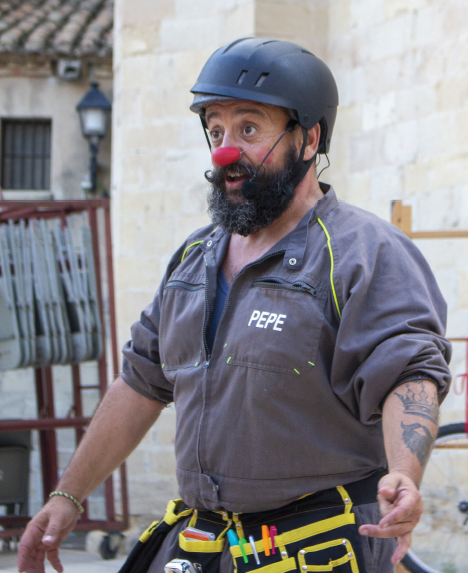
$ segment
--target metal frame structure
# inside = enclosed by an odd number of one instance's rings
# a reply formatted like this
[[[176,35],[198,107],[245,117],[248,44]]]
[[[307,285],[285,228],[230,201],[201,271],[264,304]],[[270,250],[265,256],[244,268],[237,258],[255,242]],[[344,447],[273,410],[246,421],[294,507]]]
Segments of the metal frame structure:
[[[402,200],[392,201],[392,211],[391,222],[411,239],[447,239],[468,238],[468,230],[429,231],[412,231],[412,206],[403,204]],[[461,395],[464,389],[466,397],[465,408],[465,430],[468,434],[468,337],[462,338],[449,338],[450,342],[463,342],[466,346],[466,365],[467,373],[457,376],[457,379],[461,377],[462,379],[461,389],[459,391],[455,386],[454,390],[457,395]]]
[[[108,364],[112,365],[113,379],[119,375],[118,361],[113,271],[110,205],[110,199],[91,199],[87,200],[25,201],[0,201],[0,221],[5,223],[9,220],[60,218],[65,224],[65,217],[72,214],[87,212],[91,232],[100,318],[102,326],[102,342],[103,352],[98,362],[99,384],[95,386],[82,385],[81,380],[79,363],[70,364],[73,387],[73,403],[70,412],[75,417],[55,418],[52,367],[35,368],[35,384],[38,418],[25,420],[0,420],[0,432],[27,430],[38,430],[40,439],[43,491],[44,502],[48,499],[49,493],[54,490],[58,481],[58,472],[56,430],[60,428],[74,428],[77,446],[92,418],[83,416],[82,395],[83,390],[92,388],[99,390],[100,399],[106,393],[108,382]],[[122,506],[121,519],[117,519],[114,505],[114,491],[112,474],[105,483],[106,520],[89,519],[87,501],[83,503],[84,511],[75,527],[74,531],[86,531],[98,529],[110,532],[122,531],[128,528],[128,500],[125,462],[120,468],[121,496]],[[105,247],[110,323],[107,334],[103,313],[103,288],[98,233],[98,209],[103,209],[104,215]],[[0,539],[21,536],[30,517],[1,516],[0,524],[5,530],[0,532]],[[110,341],[111,356],[106,355],[106,334]]]

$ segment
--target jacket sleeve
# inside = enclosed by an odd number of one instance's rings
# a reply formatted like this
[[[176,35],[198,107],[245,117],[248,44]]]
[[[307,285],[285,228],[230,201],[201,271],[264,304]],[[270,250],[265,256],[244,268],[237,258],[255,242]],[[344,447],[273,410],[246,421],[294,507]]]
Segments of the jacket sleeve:
[[[336,261],[334,284],[342,316],[339,324],[331,375],[331,383],[334,391],[352,412],[366,425],[380,420],[383,402],[393,388],[409,380],[427,379],[437,384],[440,403],[444,399],[449,389],[451,377],[448,365],[451,355],[451,345],[445,337],[447,307],[428,264],[416,246],[399,230],[385,222],[380,225],[348,221],[353,231],[343,232],[335,227],[332,238],[333,250]]]
[[[173,383],[167,380],[161,367],[159,351],[159,330],[160,304],[165,285],[173,271],[180,261],[186,245],[184,244],[172,257],[160,286],[151,304],[146,307],[141,314],[140,320],[134,323],[131,328],[131,339],[124,346],[122,351],[124,356],[121,376],[128,385],[147,398],[167,404],[173,402]]]

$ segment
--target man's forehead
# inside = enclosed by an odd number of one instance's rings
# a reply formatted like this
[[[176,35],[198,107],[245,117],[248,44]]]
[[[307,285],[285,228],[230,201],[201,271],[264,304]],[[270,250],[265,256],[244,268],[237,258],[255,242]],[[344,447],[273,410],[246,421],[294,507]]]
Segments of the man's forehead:
[[[219,117],[226,113],[245,115],[250,114],[257,115],[266,119],[271,119],[287,115],[286,109],[278,106],[245,100],[241,100],[237,101],[222,101],[211,103],[205,107],[205,115],[207,122],[211,119]]]

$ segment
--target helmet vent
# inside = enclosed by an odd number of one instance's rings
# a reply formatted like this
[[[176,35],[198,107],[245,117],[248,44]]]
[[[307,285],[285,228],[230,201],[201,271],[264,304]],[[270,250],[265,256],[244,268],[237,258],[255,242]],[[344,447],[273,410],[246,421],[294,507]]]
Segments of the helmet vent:
[[[248,70],[243,70],[239,76],[236,83],[239,85],[242,84],[243,81],[245,77],[248,72]]]
[[[255,87],[260,87],[265,80],[269,75],[269,73],[262,73],[259,77],[256,83],[255,82]]]

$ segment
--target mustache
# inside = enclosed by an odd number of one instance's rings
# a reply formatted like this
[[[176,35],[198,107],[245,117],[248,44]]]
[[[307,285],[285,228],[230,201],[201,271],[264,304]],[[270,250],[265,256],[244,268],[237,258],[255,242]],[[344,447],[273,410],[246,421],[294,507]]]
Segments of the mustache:
[[[243,177],[252,178],[256,171],[256,168],[239,160],[238,162],[225,166],[221,166],[205,172],[205,179],[212,184],[218,184],[224,181],[226,176],[235,177]]]

